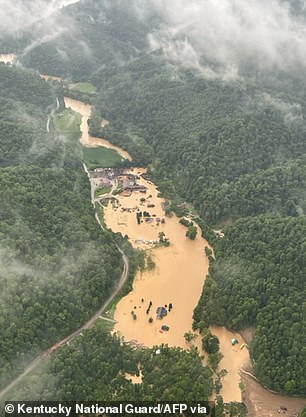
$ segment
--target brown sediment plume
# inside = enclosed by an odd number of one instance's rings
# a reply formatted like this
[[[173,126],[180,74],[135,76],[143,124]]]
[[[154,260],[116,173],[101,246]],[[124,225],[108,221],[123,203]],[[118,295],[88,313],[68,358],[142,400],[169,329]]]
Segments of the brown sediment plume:
[[[88,121],[91,115],[91,106],[85,103],[78,100],[73,99],[69,97],[64,97],[65,106],[72,109],[72,110],[81,114],[82,118],[80,129],[82,134],[80,141],[83,146],[88,147],[96,147],[100,146],[117,151],[120,156],[125,159],[132,160],[132,159],[129,153],[121,148],[112,144],[108,141],[104,139],[100,138],[93,137],[89,135],[89,130]]]

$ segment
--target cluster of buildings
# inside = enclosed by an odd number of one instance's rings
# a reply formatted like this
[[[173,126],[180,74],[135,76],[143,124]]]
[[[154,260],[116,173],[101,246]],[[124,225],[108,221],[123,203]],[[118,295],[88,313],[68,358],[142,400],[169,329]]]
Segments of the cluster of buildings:
[[[145,185],[139,183],[140,177],[131,173],[127,173],[125,168],[96,168],[92,171],[90,171],[90,177],[95,180],[98,184],[111,187],[114,181],[117,180],[122,189],[124,195],[128,196],[134,191],[138,191],[146,193],[147,189]]]

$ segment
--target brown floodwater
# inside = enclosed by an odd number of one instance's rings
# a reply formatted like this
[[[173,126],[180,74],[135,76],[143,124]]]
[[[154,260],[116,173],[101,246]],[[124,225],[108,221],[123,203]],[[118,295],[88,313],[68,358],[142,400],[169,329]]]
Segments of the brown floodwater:
[[[134,384],[141,384],[142,382],[143,377],[141,369],[140,369],[138,365],[139,375],[137,376],[138,375],[133,375],[131,374],[126,372],[125,374],[125,378],[128,380],[129,380]]]
[[[156,265],[155,269],[150,271],[138,272],[134,280],[132,291],[118,302],[114,316],[116,323],[114,331],[124,337],[125,341],[149,347],[165,343],[171,346],[178,346],[186,349],[191,346],[184,340],[184,334],[192,330],[193,311],[198,303],[202,290],[209,265],[204,250],[205,246],[209,246],[206,240],[202,238],[199,227],[197,238],[193,241],[185,236],[187,228],[179,223],[179,219],[175,216],[170,218],[165,216],[162,206],[164,200],[158,196],[158,190],[154,184],[142,178],[139,182],[148,188],[147,193],[133,192],[131,196],[117,196],[120,204],[117,208],[110,202],[106,209],[104,218],[106,225],[114,231],[128,236],[131,243],[134,247],[146,249],[151,253]],[[224,356],[220,364],[220,369],[227,368],[228,374],[223,380],[222,394],[225,401],[241,401],[240,381],[239,370],[249,359],[247,348],[240,350],[240,346],[243,342],[241,335],[230,332],[224,328],[215,326],[210,329],[219,337],[221,351]],[[159,231],[163,231],[171,243],[169,247],[153,248],[151,241],[157,241]],[[148,211],[153,217],[154,221],[137,224],[136,213],[137,208]],[[168,305],[173,304],[173,309],[162,320],[156,319],[156,311],[157,307]],[[236,338],[240,341],[238,347],[232,347],[231,338]],[[170,327],[169,331],[161,331],[162,324]],[[199,337],[195,343],[201,351],[201,342]],[[156,218],[165,219],[165,224],[157,223]],[[152,305],[148,315],[146,310],[151,301]],[[131,173],[140,173],[144,171],[135,169]],[[147,208],[148,204],[154,204],[154,208]],[[154,322],[149,323],[150,316]],[[139,200],[146,198],[144,203]],[[137,317],[135,321],[133,314]]]
[[[80,113],[82,117],[80,129],[81,129],[81,137],[80,141],[83,146],[88,147],[98,147],[100,146],[117,151],[120,156],[125,159],[131,160],[132,159],[129,153],[121,148],[112,144],[108,141],[104,139],[100,138],[93,137],[89,135],[88,119],[90,118],[91,114],[91,105],[85,103],[78,100],[73,99],[69,97],[64,97],[64,100],[66,108],[70,108],[74,111]]]
[[[241,378],[239,374],[240,369],[247,363],[250,361],[249,352],[245,344],[243,339],[239,333],[232,332],[223,327],[215,326],[211,326],[210,329],[214,335],[218,336],[220,343],[220,350],[223,354],[223,358],[220,362],[219,366],[219,370],[226,369],[228,373],[222,380],[223,387],[221,393],[225,402],[236,401],[240,402],[242,399],[241,391],[239,385]],[[233,347],[231,341],[234,337],[238,340],[238,344]]]

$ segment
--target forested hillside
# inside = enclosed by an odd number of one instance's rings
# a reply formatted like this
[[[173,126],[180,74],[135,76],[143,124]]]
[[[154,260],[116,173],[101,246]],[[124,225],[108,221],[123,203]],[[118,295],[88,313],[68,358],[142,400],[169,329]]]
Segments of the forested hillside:
[[[87,80],[89,74],[96,72],[99,67],[106,67],[111,69],[115,66],[121,66],[128,60],[135,58],[146,45],[147,27],[138,20],[130,8],[125,6],[119,1],[113,1],[111,8],[106,0],[89,0],[89,1],[77,3],[64,9],[52,16],[50,20],[42,21],[36,23],[22,34],[21,39],[27,39],[27,46],[24,50],[21,60],[24,65],[36,68],[42,73],[72,78],[76,81]],[[56,24],[56,36],[54,36],[54,24]],[[36,41],[43,38],[43,42]]]
[[[237,221],[234,225],[227,228],[225,238],[217,245],[218,253],[217,262],[212,262],[201,300],[194,315],[197,326],[212,322],[238,330],[251,326],[256,326],[255,337],[251,347],[251,352],[254,362],[254,370],[263,383],[275,390],[283,392],[304,394],[306,390],[306,340],[305,301],[306,291],[305,287],[306,237],[306,217],[288,218],[261,216]]]
[[[90,192],[87,176],[82,172],[78,142],[70,143],[55,134],[46,134],[47,113],[54,107],[54,93],[46,82],[26,71],[1,65],[0,70],[1,91],[6,93],[1,97],[0,136],[1,160],[0,176],[1,188],[0,226],[1,246],[0,250],[1,264],[0,284],[1,292],[1,308],[0,321],[1,335],[0,350],[1,372],[0,383],[3,387],[13,376],[18,374],[31,358],[79,326],[100,306],[115,285],[122,272],[122,262],[111,236],[98,229],[90,202]]]
[[[78,339],[70,346],[57,353],[54,359],[46,364],[32,376],[28,377],[25,384],[13,393],[14,398],[36,398],[42,400],[73,400],[106,401],[115,400],[128,401],[135,400],[139,401],[176,400],[182,397],[190,401],[206,400],[212,391],[211,372],[208,367],[203,367],[197,351],[186,352],[179,348],[171,349],[166,346],[161,347],[160,354],[156,355],[156,349],[134,350],[129,345],[123,345],[116,336],[111,336],[98,327],[87,332],[84,337]],[[135,385],[131,381],[132,375],[141,376]]]
[[[300,160],[306,152],[305,127],[302,117],[303,100],[292,116],[293,121],[287,121],[283,113],[265,102],[263,91],[254,92],[253,87],[213,82],[208,82],[189,73],[179,73],[180,80],[171,80],[171,72],[166,69],[153,72],[149,78],[147,72],[142,70],[142,64],[137,62],[109,79],[102,72],[100,78],[101,93],[96,105],[100,113],[114,121],[114,129],[123,128],[125,134],[121,140],[133,152],[138,151],[137,141],[144,138],[154,151],[155,157],[152,166],[154,176],[159,179],[162,189],[170,195],[181,195],[184,199],[192,201],[201,216],[211,224],[215,224],[227,219],[267,212],[271,213],[290,214],[303,210],[304,199],[305,163]],[[112,132],[105,128],[102,134],[112,137]],[[152,159],[153,152],[146,154]],[[293,98],[288,99],[288,103],[292,102]],[[152,66],[158,64],[153,60]]]

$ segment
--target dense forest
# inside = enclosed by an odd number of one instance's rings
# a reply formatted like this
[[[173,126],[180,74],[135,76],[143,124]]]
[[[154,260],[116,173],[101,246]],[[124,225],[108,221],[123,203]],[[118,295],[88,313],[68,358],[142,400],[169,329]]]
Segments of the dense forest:
[[[133,399],[146,401],[187,399],[188,401],[207,400],[212,390],[211,373],[210,369],[202,366],[197,350],[186,352],[179,348],[172,349],[162,345],[156,355],[157,348],[134,350],[115,336],[111,336],[100,327],[96,327],[85,333],[83,337],[79,338],[56,354],[52,361],[48,361],[34,374],[28,377],[22,385],[12,394],[14,398],[36,398],[42,400],[77,400],[81,399],[90,401],[116,400],[129,401]],[[132,375],[139,375],[141,383],[131,383]]]
[[[146,43],[147,27],[135,17],[132,8],[124,6],[121,1],[113,1],[111,8],[106,0],[88,0],[65,8],[44,22],[40,21],[25,29],[23,33],[19,35],[19,42],[17,48],[24,52],[21,55],[21,61],[24,65],[36,68],[41,73],[71,78],[75,81],[87,80],[89,74],[96,72],[97,68],[106,66],[110,69],[138,56],[140,52],[144,50]],[[5,45],[12,43],[12,38],[3,40]],[[46,42],[37,42],[37,39],[46,39]],[[54,24],[58,33],[54,37]],[[52,41],[47,41],[49,37]]]
[[[182,72],[179,81],[171,80],[171,74],[167,69],[156,71],[149,79],[140,62],[129,65],[125,72],[114,75],[109,79],[102,73],[100,78],[101,92],[97,101],[96,107],[103,116],[114,121],[114,128],[103,128],[102,134],[126,145],[130,152],[142,157],[145,162],[152,161],[152,169],[154,177],[159,180],[160,187],[170,198],[179,195],[184,199],[193,202],[201,217],[213,225],[231,219],[264,213],[291,215],[303,211],[305,174],[305,127],[301,114],[297,114],[292,122],[286,121],[284,114],[264,101],[264,92],[254,92],[252,87],[206,81],[191,74]],[[139,153],[138,147],[142,148],[143,137],[149,145]],[[120,128],[125,131],[123,135],[117,134]],[[152,61],[151,66],[158,65]]]
[[[1,98],[0,134],[1,162],[0,174],[1,190],[0,226],[1,244],[1,321],[1,340],[0,344],[1,376],[1,387],[13,376],[19,373],[29,359],[79,326],[101,305],[116,283],[122,272],[122,262],[114,242],[109,234],[98,229],[94,219],[87,176],[82,172],[77,143],[68,143],[54,133],[46,134],[47,114],[53,106],[54,94],[46,82],[25,70],[0,65],[0,85],[6,96]]]
[[[304,394],[306,390],[306,356],[305,287],[306,221],[305,217],[287,218],[261,216],[240,220],[226,229],[226,237],[217,244],[218,254],[217,262],[212,262],[201,300],[194,314],[196,328],[212,322],[237,330],[256,325],[255,336],[250,349],[254,363],[254,370],[262,382],[276,391]]]

